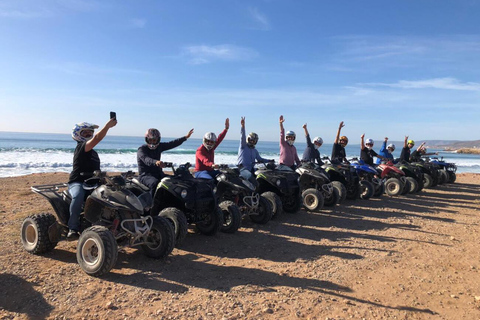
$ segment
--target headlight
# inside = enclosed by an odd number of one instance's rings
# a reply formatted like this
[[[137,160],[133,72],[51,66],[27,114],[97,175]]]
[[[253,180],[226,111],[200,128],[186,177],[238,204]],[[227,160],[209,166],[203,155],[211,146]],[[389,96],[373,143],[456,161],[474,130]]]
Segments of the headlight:
[[[185,189],[181,191],[181,196],[182,198],[186,198],[188,193],[187,190],[186,191]]]
[[[220,174],[222,175],[217,176],[217,180],[220,181],[225,181],[226,179],[226,178],[225,174]]]
[[[217,192],[217,187],[214,187],[213,189],[213,193],[216,194]]]
[[[281,185],[281,181],[279,178],[276,182],[276,185],[279,186]]]

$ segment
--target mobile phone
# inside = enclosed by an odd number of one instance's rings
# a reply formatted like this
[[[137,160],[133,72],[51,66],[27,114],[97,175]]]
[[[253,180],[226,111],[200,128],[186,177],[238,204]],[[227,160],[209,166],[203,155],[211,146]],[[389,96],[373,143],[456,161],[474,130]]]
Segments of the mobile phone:
[[[116,112],[112,112],[111,110],[110,115],[110,119],[111,119],[115,118],[116,120]]]

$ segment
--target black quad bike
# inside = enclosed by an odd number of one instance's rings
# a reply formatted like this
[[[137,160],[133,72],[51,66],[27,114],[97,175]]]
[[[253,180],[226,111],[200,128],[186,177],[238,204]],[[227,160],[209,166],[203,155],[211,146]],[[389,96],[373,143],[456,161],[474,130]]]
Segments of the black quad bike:
[[[422,170],[417,166],[412,165],[409,163],[405,161],[401,161],[394,165],[404,172],[406,181],[408,181],[410,185],[410,188],[409,193],[417,193],[421,191],[424,187],[424,179]]]
[[[339,190],[340,202],[343,202],[346,198],[352,200],[359,199],[361,190],[360,181],[355,168],[349,164],[345,163],[340,163],[336,161],[331,161],[329,157],[325,157],[322,159],[328,161],[322,166],[329,176],[332,182],[336,181],[340,183],[343,187],[339,187],[338,183],[333,185]]]
[[[437,186],[439,182],[439,179],[438,166],[424,161],[420,161],[418,162],[412,162],[411,164],[415,166],[420,169],[420,170],[423,174],[423,180],[424,188],[431,188]]]
[[[166,219],[156,216],[145,215],[144,207],[151,197],[148,193],[137,196],[127,189],[124,175],[108,177],[106,173],[97,171],[93,177],[86,180],[85,187],[91,189],[91,193],[86,198],[81,216],[81,234],[78,240],[76,254],[78,263],[84,272],[92,276],[100,276],[109,272],[115,265],[118,255],[118,248],[140,246],[146,255],[153,258],[163,258],[170,254],[174,248],[175,238],[173,229]],[[54,214],[49,213],[35,214],[24,219],[21,228],[21,240],[26,251],[33,254],[41,254],[53,250],[59,241],[65,240],[68,231],[69,207],[72,199],[68,192],[66,183],[32,186],[32,191],[45,197],[50,203],[54,210]]]
[[[221,209],[224,215],[224,223],[221,230],[227,233],[233,233],[240,227],[242,216],[248,215],[253,222],[261,224],[265,224],[272,219],[272,207],[269,200],[259,194],[256,190],[257,185],[256,181],[250,181],[242,177],[238,168],[231,168],[226,165],[222,165],[219,169],[220,173],[216,178],[216,195]]]
[[[301,166],[296,169],[296,171],[299,175],[299,179],[300,189],[302,193],[303,204],[307,210],[314,211],[322,209],[323,206],[335,206],[339,201],[339,192],[332,184],[326,172],[321,169],[319,165],[309,162],[303,162]]]
[[[302,199],[300,193],[300,188],[298,180],[298,174],[287,166],[280,166],[276,167],[274,163],[266,163],[263,168],[259,168],[255,171],[256,179],[258,183],[256,191],[271,202],[273,215],[272,219],[278,218],[284,211],[288,213],[296,213],[300,208],[302,204]]]
[[[196,229],[201,233],[207,235],[214,235],[221,229],[223,222],[223,216],[222,211],[217,204],[217,200],[214,191],[214,183],[205,179],[198,179],[194,178],[189,169],[191,165],[188,162],[175,168],[171,162],[164,162],[166,168],[171,168],[174,175],[168,175],[161,180],[158,184],[149,213],[153,216],[158,215],[168,219],[174,226],[176,241],[177,246],[181,244],[188,232],[188,224],[195,224]],[[136,179],[132,179],[132,189],[137,189],[134,193],[139,193],[138,188],[149,189]]]

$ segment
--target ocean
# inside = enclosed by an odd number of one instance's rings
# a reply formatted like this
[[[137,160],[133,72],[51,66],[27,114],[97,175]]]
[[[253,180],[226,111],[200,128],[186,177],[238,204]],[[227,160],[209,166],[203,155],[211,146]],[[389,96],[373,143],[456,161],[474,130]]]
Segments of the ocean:
[[[76,144],[69,134],[22,133],[0,132],[0,177],[11,177],[38,173],[65,172],[69,173],[72,169],[73,154]],[[138,147],[144,143],[144,137],[118,136],[108,136],[94,148],[99,154],[101,162],[101,170],[106,171],[122,172],[127,171],[137,171],[136,153]],[[439,152],[438,158],[442,158],[446,161],[455,163],[458,168],[457,172],[480,173],[480,155],[459,154],[438,149],[428,149],[428,152]],[[201,143],[201,139],[195,139],[191,138],[175,149],[162,153],[162,161],[172,162],[177,165],[189,162],[195,164],[195,152]],[[215,155],[215,162],[219,164],[236,165],[239,144],[239,140],[224,140],[217,149]],[[264,141],[260,140],[257,147],[262,157],[272,159],[278,162],[279,156],[279,147],[278,142]],[[349,144],[346,149],[348,158],[359,157],[359,145]],[[303,136],[298,138],[295,143],[300,159],[306,146]],[[332,144],[325,143],[320,149],[321,156],[331,156]],[[398,145],[393,157],[399,157],[401,149]],[[373,148],[377,151],[381,147],[378,141]],[[162,141],[169,141],[175,138],[162,137]]]

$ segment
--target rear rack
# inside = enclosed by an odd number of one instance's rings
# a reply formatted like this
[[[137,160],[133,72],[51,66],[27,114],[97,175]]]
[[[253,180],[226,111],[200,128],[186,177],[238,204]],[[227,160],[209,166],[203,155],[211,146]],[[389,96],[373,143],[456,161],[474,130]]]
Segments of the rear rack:
[[[58,193],[61,188],[68,188],[68,184],[66,183],[59,183],[57,184],[49,184],[33,186],[32,185],[31,189],[33,192],[38,193],[42,195],[46,192],[51,192]]]

